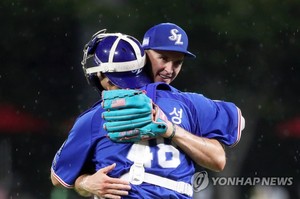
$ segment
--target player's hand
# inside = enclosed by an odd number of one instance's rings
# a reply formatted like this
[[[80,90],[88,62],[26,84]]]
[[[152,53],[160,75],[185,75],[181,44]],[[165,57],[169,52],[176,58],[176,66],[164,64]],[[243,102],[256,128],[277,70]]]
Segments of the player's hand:
[[[128,195],[128,192],[131,188],[129,182],[125,180],[117,178],[112,178],[107,175],[107,174],[115,168],[116,164],[115,163],[111,165],[99,170],[94,174],[90,176],[86,176],[84,180],[83,188],[87,191],[99,197],[114,199],[118,199],[122,196],[124,196]]]
[[[153,104],[151,99],[145,95],[145,93],[139,90],[113,90],[109,91],[103,91],[102,95],[103,101],[103,107],[106,111],[104,112],[102,116],[106,121],[104,127],[108,132],[108,136],[112,141],[119,142],[137,142],[137,141],[155,138],[166,133],[168,129],[168,120],[166,116],[162,111],[157,105]]]

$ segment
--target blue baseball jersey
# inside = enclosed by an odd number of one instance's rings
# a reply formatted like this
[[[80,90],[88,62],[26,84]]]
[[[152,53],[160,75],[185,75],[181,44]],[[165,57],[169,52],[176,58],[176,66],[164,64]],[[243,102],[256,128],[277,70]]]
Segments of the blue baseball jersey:
[[[90,109],[78,117],[66,140],[55,156],[52,165],[52,170],[55,177],[66,187],[72,188],[77,177],[84,173],[93,172],[110,165],[116,162],[116,168],[107,175],[117,178],[128,172],[134,161],[136,143],[115,143],[106,137],[107,133],[103,128],[104,121],[101,117],[103,110],[99,101]],[[159,84],[155,83],[143,88],[153,100],[164,112],[172,122],[177,124],[188,131],[200,136],[214,138],[227,145],[233,145],[238,141],[239,137],[239,112],[237,108],[234,104],[209,100],[202,95],[189,93],[182,93],[169,86],[164,86],[163,91],[157,88]],[[145,170],[146,172],[164,177],[172,180],[181,181],[191,184],[193,176],[195,172],[194,163],[182,150],[167,139],[160,138],[147,141],[145,149],[142,153]],[[129,195],[122,198],[190,198],[190,197],[172,190],[146,183],[139,185],[131,185],[132,189],[129,191]]]
[[[239,141],[241,136],[241,132],[243,127],[241,127],[242,123],[241,121],[242,117],[240,109],[232,102],[228,102],[217,100],[212,100],[206,97],[201,94],[188,92],[182,92],[171,86],[163,83],[152,83],[143,88],[147,91],[150,92],[149,97],[154,98],[157,100],[164,98],[172,99],[180,101],[187,105],[193,116],[192,123],[199,125],[200,130],[192,133],[199,136],[203,137],[216,139],[226,146],[234,147]],[[176,115],[176,110],[174,107],[174,111],[169,115],[172,116],[172,122],[178,124],[176,121],[178,121],[177,117],[180,115],[180,110]],[[164,94],[159,94],[163,91],[156,92],[156,87],[160,85],[160,89],[169,90],[168,92],[164,92]],[[159,97],[155,96],[158,95]]]

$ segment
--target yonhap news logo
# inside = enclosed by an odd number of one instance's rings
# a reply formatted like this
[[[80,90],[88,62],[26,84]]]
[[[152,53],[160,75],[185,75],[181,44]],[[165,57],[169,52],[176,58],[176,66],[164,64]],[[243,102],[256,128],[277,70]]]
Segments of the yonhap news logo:
[[[198,192],[204,189],[210,184],[214,185],[214,186],[218,185],[223,186],[253,186],[257,185],[266,186],[289,186],[293,185],[293,177],[213,177],[209,178],[208,174],[206,171],[202,171],[194,174],[193,179],[193,188],[194,192]]]
[[[194,182],[191,184],[193,184],[193,188],[194,192],[198,192],[204,189],[208,186],[209,183],[208,174],[206,171],[200,171],[202,172],[198,172],[194,174],[193,179]]]

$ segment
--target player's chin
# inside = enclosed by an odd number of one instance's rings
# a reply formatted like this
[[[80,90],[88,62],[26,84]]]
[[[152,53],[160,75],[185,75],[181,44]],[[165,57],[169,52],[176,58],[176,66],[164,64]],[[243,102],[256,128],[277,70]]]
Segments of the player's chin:
[[[167,84],[169,84],[173,81],[172,80],[171,78],[167,78],[159,76],[158,75],[155,79],[155,82],[163,82]]]

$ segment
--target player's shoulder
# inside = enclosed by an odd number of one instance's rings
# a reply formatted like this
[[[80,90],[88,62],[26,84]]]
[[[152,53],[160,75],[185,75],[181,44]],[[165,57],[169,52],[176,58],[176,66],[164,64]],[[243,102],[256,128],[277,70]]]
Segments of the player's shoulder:
[[[94,129],[97,134],[99,128],[103,125],[102,122],[102,115],[103,109],[100,103],[96,103],[96,104],[87,110],[77,117],[72,128],[71,132],[73,132],[73,134],[81,134],[81,132],[90,132],[94,133]]]
[[[183,98],[187,100],[192,102],[193,103],[198,103],[196,104],[203,102],[211,101],[211,99],[207,98],[207,97],[200,93],[192,92],[181,92],[177,95],[179,95]]]
[[[100,101],[96,102],[93,106],[88,109],[80,114],[78,117],[78,119],[83,118],[89,118],[93,117],[92,118],[96,116],[100,116],[99,115],[101,116],[101,113],[104,111],[101,105],[101,101],[102,103],[101,99]]]
[[[166,91],[160,91],[161,95],[164,95],[177,100],[187,103],[192,103],[196,101],[208,99],[206,97],[201,94],[190,92],[183,92],[175,88],[171,88],[171,90],[170,92]]]
[[[151,83],[147,85],[140,88],[141,90],[145,90],[148,93],[152,93],[152,92],[156,93],[155,92],[163,90],[168,91],[176,91],[177,93],[177,89],[171,86],[170,85],[163,82],[154,82],[156,83]]]

